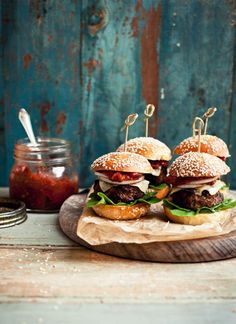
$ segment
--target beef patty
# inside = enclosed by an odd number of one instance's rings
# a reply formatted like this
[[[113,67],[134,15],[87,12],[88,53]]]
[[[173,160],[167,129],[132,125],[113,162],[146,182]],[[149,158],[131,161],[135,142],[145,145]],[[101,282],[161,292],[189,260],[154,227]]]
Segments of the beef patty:
[[[144,194],[138,187],[129,185],[119,185],[112,187],[103,193],[107,194],[105,195],[109,198],[115,203],[121,202],[128,203],[132,202],[137,199],[141,198],[145,195]],[[94,193],[101,192],[103,192],[100,187],[99,185],[99,181],[97,179],[94,184]]]
[[[224,197],[222,193],[218,191],[216,194],[212,195],[207,191],[202,191],[202,195],[196,194],[195,190],[181,190],[171,195],[173,203],[181,207],[189,209],[196,210],[199,208],[204,207],[213,207],[218,204],[224,201]]]

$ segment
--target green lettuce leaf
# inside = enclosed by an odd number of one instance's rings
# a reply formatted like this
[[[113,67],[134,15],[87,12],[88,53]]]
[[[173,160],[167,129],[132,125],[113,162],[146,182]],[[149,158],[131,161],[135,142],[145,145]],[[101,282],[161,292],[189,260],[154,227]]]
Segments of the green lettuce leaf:
[[[164,199],[163,202],[164,206],[169,207],[167,208],[171,209],[171,213],[176,216],[188,216],[192,217],[202,213],[212,213],[236,207],[236,201],[235,201],[231,199],[225,199],[222,203],[218,204],[213,207],[210,208],[205,206],[198,209],[196,210],[197,211],[184,208],[181,207],[166,199]]]
[[[96,193],[98,194],[92,193],[89,197],[89,199],[86,205],[86,206],[90,208],[96,205],[103,204],[118,206],[132,206],[136,204],[137,203],[143,203],[154,204],[160,202],[160,199],[156,198],[155,196],[155,192],[150,192],[146,193],[143,197],[134,201],[130,203],[122,203],[124,202],[115,203],[109,198],[107,197],[105,193],[101,192]]]
[[[230,189],[230,185],[228,184],[223,185],[220,189],[222,190],[225,190]]]
[[[163,183],[157,186],[152,185],[148,186],[152,189],[157,190],[161,190],[167,187],[170,187],[165,183]]]

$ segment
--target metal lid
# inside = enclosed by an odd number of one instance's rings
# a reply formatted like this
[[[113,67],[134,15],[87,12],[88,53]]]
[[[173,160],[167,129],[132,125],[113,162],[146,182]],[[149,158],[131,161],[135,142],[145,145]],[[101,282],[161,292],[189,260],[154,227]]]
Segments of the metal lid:
[[[19,224],[23,222],[27,219],[26,207],[24,203],[20,201],[17,200],[4,197],[0,197],[0,228],[8,227],[13,226],[17,224]]]

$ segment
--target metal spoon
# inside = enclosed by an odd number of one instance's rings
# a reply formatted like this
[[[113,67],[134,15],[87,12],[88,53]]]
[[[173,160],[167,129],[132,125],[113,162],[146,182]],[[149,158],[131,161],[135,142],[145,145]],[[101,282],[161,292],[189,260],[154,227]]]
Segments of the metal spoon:
[[[26,110],[22,108],[23,109],[20,109],[18,116],[19,119],[26,132],[29,139],[32,145],[37,146],[38,144],[35,137],[32,127],[30,116]]]

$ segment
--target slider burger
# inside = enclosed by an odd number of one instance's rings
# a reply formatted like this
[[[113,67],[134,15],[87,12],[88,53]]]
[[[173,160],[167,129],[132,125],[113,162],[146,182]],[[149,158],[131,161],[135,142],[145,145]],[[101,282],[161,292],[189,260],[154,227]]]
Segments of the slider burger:
[[[120,220],[136,219],[144,215],[148,212],[150,204],[159,202],[160,200],[155,197],[155,193],[148,192],[149,181],[144,179],[144,175],[152,172],[151,166],[147,159],[140,155],[128,152],[114,152],[101,156],[92,163],[91,168],[92,170],[98,178],[95,182],[92,188],[92,193],[88,196],[87,207],[91,207],[95,212],[99,216],[111,219]]]
[[[224,161],[226,160],[226,158],[230,156],[228,148],[225,142],[221,139],[215,136],[211,135],[201,135],[201,142],[200,151],[206,153],[213,155],[218,157]],[[184,154],[188,152],[197,152],[198,150],[198,136],[194,136],[196,137],[190,137],[182,141],[179,145],[175,147],[174,152],[176,154],[180,155]]]
[[[153,169],[149,173],[145,175],[145,179],[150,182],[149,189],[156,191],[156,198],[162,199],[167,195],[170,189],[168,185],[165,182],[167,172],[168,162],[171,158],[171,151],[165,144],[158,140],[151,137],[138,137],[133,139],[132,139],[127,142],[127,151],[141,155],[145,157],[150,163]],[[124,151],[124,143],[116,150],[119,151]]]
[[[223,140],[218,137],[211,135],[201,135],[201,143],[200,150],[201,152],[210,154],[216,156],[224,161],[230,156],[228,148],[226,144]],[[180,155],[184,154],[188,152],[197,152],[198,150],[198,136],[194,136],[196,137],[190,137],[181,142],[174,150],[174,153]],[[221,190],[227,191],[226,190],[230,188],[229,187],[225,182]]]
[[[167,181],[172,184],[173,187],[168,198],[163,201],[165,214],[172,221],[183,224],[198,225],[205,223],[212,222],[223,223],[227,218],[230,213],[228,209],[232,208],[236,206],[236,201],[229,199],[225,199],[223,194],[220,190],[224,183],[220,179],[221,176],[227,174],[231,169],[220,159],[212,155],[206,153],[190,152],[177,158],[170,167]]]

